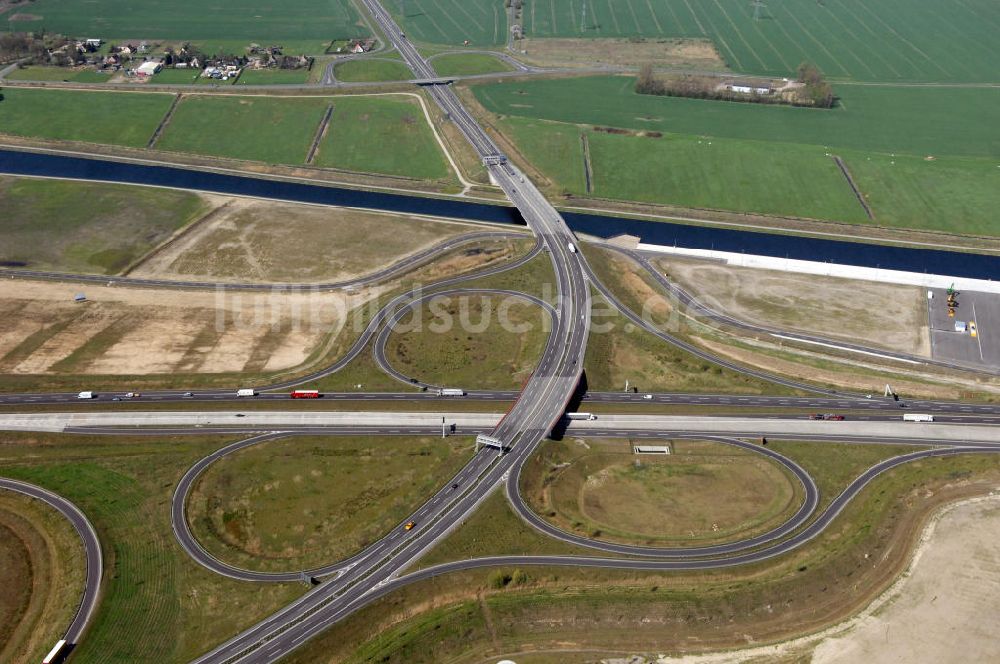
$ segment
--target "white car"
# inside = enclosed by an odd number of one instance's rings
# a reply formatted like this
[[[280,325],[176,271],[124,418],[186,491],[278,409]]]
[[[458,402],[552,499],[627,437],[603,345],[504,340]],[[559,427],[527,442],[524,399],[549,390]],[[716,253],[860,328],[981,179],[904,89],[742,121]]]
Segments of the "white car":
[[[651,400],[653,399],[653,395],[651,394],[645,394],[643,397],[644,400]]]

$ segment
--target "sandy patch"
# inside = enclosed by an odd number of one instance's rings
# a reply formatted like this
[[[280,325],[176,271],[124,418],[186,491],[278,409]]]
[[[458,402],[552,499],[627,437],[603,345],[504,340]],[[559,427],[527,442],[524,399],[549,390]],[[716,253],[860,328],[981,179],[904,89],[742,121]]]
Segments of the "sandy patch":
[[[121,317],[121,313],[108,308],[86,304],[87,309],[73,320],[68,327],[52,336],[31,354],[12,369],[13,374],[36,374],[45,373],[56,363],[68,356],[86,343],[90,338],[99,334],[114,323]]]
[[[73,304],[72,297],[81,287],[56,283],[0,280],[0,312],[16,312],[15,323],[4,327],[0,339],[0,366],[7,372],[36,374],[54,372],[53,366],[102,333],[99,347],[83,361],[56,368],[61,372],[86,371],[101,374],[125,374],[138,375],[176,371],[213,372],[241,371],[257,350],[256,366],[275,370],[289,368],[305,360],[330,333],[339,331],[348,312],[379,294],[377,289],[368,289],[349,296],[340,292],[302,291],[290,292],[236,293],[142,289],[90,286],[85,291],[90,301],[84,304]],[[52,335],[26,357],[16,356],[4,362],[3,357],[42,327],[71,321],[64,329],[54,329]]]
[[[238,198],[212,197],[211,202],[216,208],[192,228],[149,256],[131,271],[130,276],[189,280],[248,281],[288,283],[324,283],[355,278],[389,265],[453,236],[476,230],[472,225],[427,220],[404,215]]]
[[[97,360],[87,367],[87,372],[94,374],[140,374],[167,373],[175,369],[185,354],[194,336],[201,327],[197,320],[180,320],[147,313],[145,317]]]
[[[853,280],[727,266],[716,263],[670,259],[659,259],[654,262],[673,280],[708,304],[737,318],[767,326],[798,330],[901,352],[930,357],[929,333],[923,289]]]
[[[940,511],[924,531],[909,567],[891,587],[854,618],[811,636],[794,639],[779,645],[706,655],[618,658],[602,660],[603,664],[739,664],[753,662],[811,662],[818,664],[861,662],[868,664],[932,664],[958,662],[987,662],[1000,660],[1000,643],[995,634],[996,616],[1000,615],[1000,523],[1000,493],[962,502]]]

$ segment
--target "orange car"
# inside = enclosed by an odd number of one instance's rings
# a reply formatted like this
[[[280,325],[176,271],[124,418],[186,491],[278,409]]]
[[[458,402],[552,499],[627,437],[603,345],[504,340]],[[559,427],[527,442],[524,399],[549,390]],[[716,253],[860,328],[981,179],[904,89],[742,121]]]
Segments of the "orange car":
[[[416,524],[412,521],[405,523],[404,529],[408,531],[414,528]]]

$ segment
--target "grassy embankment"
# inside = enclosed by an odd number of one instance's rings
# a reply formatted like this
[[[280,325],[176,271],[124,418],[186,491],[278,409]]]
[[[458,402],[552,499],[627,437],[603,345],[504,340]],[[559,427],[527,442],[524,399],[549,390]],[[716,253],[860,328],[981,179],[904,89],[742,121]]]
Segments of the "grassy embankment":
[[[358,612],[292,656],[291,662],[334,661],[436,662],[455,657],[496,659],[514,654],[519,661],[562,662],[569,652],[587,651],[588,656],[625,655],[645,651],[690,653],[744,646],[748,635],[758,644],[814,631],[854,613],[889,585],[907,562],[907,553],[930,511],[955,499],[988,491],[1000,476],[1000,458],[982,456],[916,462],[881,477],[854,501],[821,537],[780,558],[751,566],[706,572],[646,573],[547,567],[505,568],[453,574],[410,586]],[[489,554],[565,553],[569,547],[547,540],[527,528],[505,505],[501,494],[494,494],[468,522],[421,561],[422,565]],[[900,448],[805,443],[785,445],[784,451],[814,472],[822,491],[835,491],[878,459],[900,453]],[[810,460],[817,448],[825,450]]]
[[[181,228],[206,212],[208,207],[198,195],[180,191],[119,185],[9,177],[0,177],[0,205],[4,210],[4,219],[0,231],[0,265],[84,273],[115,274],[130,265]]]
[[[189,521],[198,540],[214,556],[236,566],[267,571],[315,568],[352,555],[387,533],[434,493],[445,478],[453,476],[469,460],[473,446],[470,438],[410,437],[303,437],[266,442],[233,454],[213,464],[198,481],[189,501]]]
[[[72,526],[58,513],[37,500],[0,490],[0,588],[4,589],[0,596],[0,658],[4,661],[40,661],[59,638],[72,619],[85,584],[84,569],[86,564],[83,548]]]
[[[403,81],[413,78],[413,74],[407,66],[399,61],[379,57],[350,60],[335,65],[334,74],[337,80],[345,82],[380,82]]]
[[[504,296],[460,295],[428,302],[417,312],[412,312],[399,321],[400,328],[408,331],[395,333],[387,339],[386,354],[393,367],[404,374],[435,385],[457,385],[469,389],[518,389],[527,380],[540,358],[548,336],[548,315],[536,305]]]
[[[95,621],[73,656],[81,661],[123,664],[142,661],[186,662],[246,626],[286,604],[306,590],[299,584],[246,584],[222,577],[201,568],[176,544],[170,522],[169,502],[177,480],[196,460],[230,440],[217,437],[141,438],[12,433],[4,435],[4,449],[0,459],[0,474],[38,484],[76,503],[94,524],[105,550],[105,590]]]
[[[764,457],[736,448],[717,443],[674,441],[669,455],[634,455],[631,441],[562,441],[548,441],[529,463],[521,480],[522,491],[533,509],[561,529],[601,540],[632,543],[647,546],[702,546],[750,537],[771,529],[789,518],[802,502],[803,488],[786,470]]]
[[[512,71],[512,67],[505,62],[491,55],[480,53],[447,53],[434,58],[430,62],[439,76],[469,76]]]

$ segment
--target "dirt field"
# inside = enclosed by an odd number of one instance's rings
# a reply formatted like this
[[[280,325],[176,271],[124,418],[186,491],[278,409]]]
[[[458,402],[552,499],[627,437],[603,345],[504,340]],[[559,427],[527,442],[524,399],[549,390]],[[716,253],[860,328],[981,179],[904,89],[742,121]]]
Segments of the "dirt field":
[[[1000,554],[996,546],[1000,530],[1000,495],[982,499],[974,499],[947,509],[925,530],[911,566],[895,584],[856,617],[813,636],[796,639],[777,646],[698,656],[623,659],[615,658],[601,660],[603,664],[733,664],[773,662],[788,663],[810,661],[814,664],[838,664],[842,662],[865,662],[871,664],[977,662],[997,661],[1000,656],[1000,641],[996,640],[993,616],[1000,614]]]
[[[146,260],[131,272],[132,276],[187,279],[216,279],[222,281],[312,282],[336,281],[368,273],[452,236],[473,230],[469,225],[429,221],[402,215],[211,196],[215,210],[192,230]]]
[[[328,333],[339,328],[347,312],[377,294],[373,289],[352,295],[336,292],[321,292],[232,294],[104,287],[7,280],[0,283],[0,316],[13,322],[0,337],[0,373],[41,374],[77,373],[135,375],[176,372],[205,373],[286,369],[302,363]],[[73,294],[83,291],[89,299],[84,303],[73,303]]]
[[[930,357],[929,336],[923,290],[919,288],[727,266],[712,263],[682,259],[660,259],[656,262],[671,279],[711,305],[741,319],[769,326],[798,330],[913,354]]]
[[[710,40],[661,38],[639,40],[610,38],[604,39],[545,38],[541,39],[526,39],[519,43],[526,54],[518,54],[519,58],[529,63],[542,66],[591,66],[598,64],[625,66],[639,66],[651,62],[660,67],[706,70],[725,70],[725,64]]]

